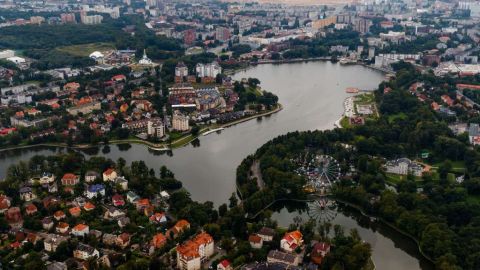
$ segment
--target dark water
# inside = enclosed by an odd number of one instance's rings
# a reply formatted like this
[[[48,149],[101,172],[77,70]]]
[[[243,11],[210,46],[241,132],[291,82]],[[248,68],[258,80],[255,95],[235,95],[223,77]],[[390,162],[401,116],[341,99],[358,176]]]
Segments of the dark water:
[[[434,270],[433,265],[419,254],[418,248],[415,242],[404,238],[406,237],[389,227],[378,222],[372,221],[367,217],[363,216],[359,211],[350,207],[340,206],[333,210],[326,211],[320,219],[327,220],[333,224],[341,224],[347,234],[352,229],[356,229],[363,240],[369,243],[372,248],[372,258],[377,269],[390,269],[394,270],[409,269],[415,269]],[[280,226],[287,227],[291,224],[294,219],[300,217],[302,222],[308,221],[312,216],[305,211],[297,210],[287,210],[287,207],[273,213],[272,218],[277,221]],[[312,217],[318,220],[318,216]]]
[[[262,88],[277,94],[284,108],[281,112],[261,119],[242,123],[224,130],[220,134],[214,133],[200,138],[199,143],[174,150],[170,155],[155,152],[142,145],[133,145],[126,147],[111,145],[108,153],[102,153],[103,148],[90,150],[86,155],[104,155],[114,160],[122,157],[127,161],[144,160],[149,167],[157,169],[164,165],[171,169],[196,201],[212,201],[217,205],[226,202],[235,188],[235,170],[244,157],[252,153],[267,141],[279,135],[296,130],[330,129],[343,113],[343,101],[349,95],[344,92],[347,87],[357,87],[363,89],[374,89],[383,78],[382,74],[360,66],[343,66],[326,62],[310,62],[278,65],[261,65],[235,75],[235,79],[246,77],[255,77],[260,79]],[[378,269],[420,269],[418,253],[410,250],[408,246],[411,242],[401,238],[393,237],[387,233],[364,227],[357,221],[349,217],[341,212],[335,222],[349,228],[357,228],[364,239],[372,244],[375,263]],[[53,148],[39,148],[35,149],[0,152],[0,178],[4,177],[8,166],[22,160],[27,160],[35,154],[48,155],[64,150]]]

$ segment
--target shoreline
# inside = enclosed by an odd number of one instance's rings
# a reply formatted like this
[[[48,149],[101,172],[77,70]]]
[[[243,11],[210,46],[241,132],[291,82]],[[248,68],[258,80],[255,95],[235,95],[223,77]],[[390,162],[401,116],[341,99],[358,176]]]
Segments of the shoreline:
[[[77,144],[70,146],[65,143],[44,143],[28,145],[16,146],[1,148],[0,152],[4,152],[14,150],[26,149],[40,147],[57,147],[80,150],[83,149],[87,149],[100,146],[126,144],[141,144],[146,146],[150,149],[156,151],[167,151],[183,147],[201,136],[206,132],[210,131],[212,127],[206,127],[199,131],[198,135],[194,136],[190,135],[180,138],[170,143],[155,143],[139,139],[134,139],[112,140],[105,144],[102,141],[98,144]],[[269,111],[246,117],[214,127],[213,129],[223,128],[227,128],[232,126],[238,124],[252,120],[256,118],[274,114],[283,110],[283,106],[277,102],[277,106],[273,109]]]

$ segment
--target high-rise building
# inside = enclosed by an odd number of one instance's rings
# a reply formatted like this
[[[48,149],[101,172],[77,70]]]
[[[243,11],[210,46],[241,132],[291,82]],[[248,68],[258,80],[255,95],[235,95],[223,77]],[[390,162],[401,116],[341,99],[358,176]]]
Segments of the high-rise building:
[[[74,13],[62,13],[60,16],[62,23],[76,23],[76,18]]]
[[[217,27],[216,30],[216,39],[220,41],[224,42],[229,40],[231,35],[230,32],[229,28],[223,27]]]
[[[184,36],[184,44],[189,45],[193,45],[195,42],[196,38],[196,34],[195,29],[188,29],[183,32]]]
[[[173,130],[180,131],[188,131],[189,129],[189,121],[188,116],[186,116],[177,111],[177,112],[174,113],[172,119],[172,126]]]

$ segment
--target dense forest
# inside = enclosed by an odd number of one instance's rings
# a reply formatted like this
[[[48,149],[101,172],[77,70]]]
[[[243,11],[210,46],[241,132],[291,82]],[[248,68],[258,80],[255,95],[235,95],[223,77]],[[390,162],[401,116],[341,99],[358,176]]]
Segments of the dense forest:
[[[332,156],[339,162],[344,176],[334,185],[333,192],[336,197],[359,206],[372,215],[377,216],[415,238],[424,254],[435,262],[437,269],[480,269],[480,256],[478,244],[480,237],[480,173],[480,150],[470,146],[464,133],[456,137],[447,125],[448,119],[444,119],[430,109],[429,105],[421,102],[408,91],[409,86],[416,81],[422,81],[426,84],[425,89],[447,93],[452,93],[455,83],[467,80],[471,82],[479,79],[436,78],[431,74],[420,74],[411,66],[403,63],[396,66],[397,76],[395,80],[381,84],[375,93],[381,114],[379,121],[368,121],[365,125],[347,129],[338,129],[326,131],[293,132],[274,139],[263,146],[253,155],[245,159],[237,170],[237,182],[247,212],[254,214],[273,201],[281,199],[304,199],[306,195],[302,187],[306,180],[294,173],[296,167],[292,160],[307,149]],[[428,152],[430,156],[421,161],[427,164],[437,164],[435,172],[425,174],[420,178],[410,175],[398,182],[392,182],[388,177],[382,165],[386,159],[405,157],[417,160],[421,152]],[[255,179],[250,176],[250,168],[255,160],[260,161],[260,166],[267,188],[259,191]],[[459,183],[454,179],[459,176],[464,176],[465,180]],[[392,89],[387,95],[384,91],[388,86]],[[477,122],[479,118],[473,118],[471,122]],[[456,167],[462,167],[460,173]],[[395,189],[387,188],[387,184]]]

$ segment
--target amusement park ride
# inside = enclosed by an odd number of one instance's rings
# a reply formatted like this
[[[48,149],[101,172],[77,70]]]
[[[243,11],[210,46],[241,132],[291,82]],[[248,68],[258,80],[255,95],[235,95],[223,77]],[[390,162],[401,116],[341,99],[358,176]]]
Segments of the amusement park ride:
[[[316,154],[307,153],[300,158],[299,159],[299,166],[297,170],[297,174],[304,175],[307,179],[307,183],[304,188],[307,192],[315,195],[316,199],[309,203],[308,215],[312,218],[318,221],[324,222],[332,220],[335,218],[337,212],[335,210],[336,206],[334,201],[329,200],[327,196],[333,183],[339,179],[341,175],[341,171],[339,163],[332,157],[328,155]]]

